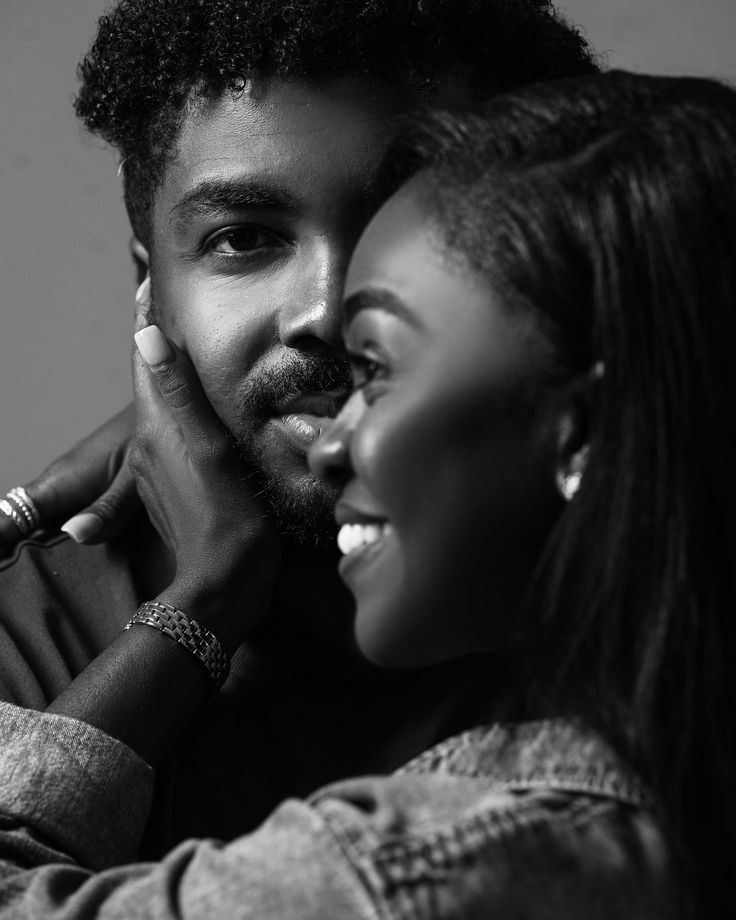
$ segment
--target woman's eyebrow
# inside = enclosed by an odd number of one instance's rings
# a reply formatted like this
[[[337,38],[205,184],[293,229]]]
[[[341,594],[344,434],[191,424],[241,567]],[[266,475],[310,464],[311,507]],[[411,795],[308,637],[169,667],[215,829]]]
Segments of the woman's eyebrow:
[[[410,309],[403,301],[390,291],[378,288],[369,288],[357,292],[349,296],[343,303],[343,322],[346,324],[352,321],[359,312],[370,309],[379,310],[390,313],[417,330],[424,330],[425,326],[415,312]]]

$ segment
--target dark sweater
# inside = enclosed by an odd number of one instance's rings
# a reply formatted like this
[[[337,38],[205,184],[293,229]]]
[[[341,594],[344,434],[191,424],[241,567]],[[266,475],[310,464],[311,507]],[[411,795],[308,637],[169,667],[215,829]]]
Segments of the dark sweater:
[[[141,857],[158,857],[189,836],[231,839],[253,829],[286,797],[303,796],[332,781],[357,774],[388,773],[434,743],[481,720],[492,680],[491,662],[478,660],[418,671],[390,673],[371,668],[324,668],[324,653],[310,652],[308,637],[289,638],[264,630],[261,639],[241,648],[234,658],[231,676],[220,695],[196,712],[165,765],[159,770],[153,808]],[[142,522],[115,542],[97,547],[81,547],[63,535],[43,533],[19,545],[11,557],[0,562],[0,699],[40,711],[113,639],[145,597],[135,576],[132,561],[151,530]]]

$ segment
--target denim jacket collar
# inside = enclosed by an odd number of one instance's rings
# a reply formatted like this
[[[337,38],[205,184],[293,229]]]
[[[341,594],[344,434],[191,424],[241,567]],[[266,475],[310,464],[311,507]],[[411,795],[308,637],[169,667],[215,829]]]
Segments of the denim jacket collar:
[[[581,722],[561,719],[515,723],[496,723],[475,728],[453,737],[424,752],[397,772],[402,773],[443,772],[454,775],[488,779],[495,788],[518,792],[542,788],[607,797],[635,806],[647,807],[651,804],[649,795],[634,773],[598,734]]]

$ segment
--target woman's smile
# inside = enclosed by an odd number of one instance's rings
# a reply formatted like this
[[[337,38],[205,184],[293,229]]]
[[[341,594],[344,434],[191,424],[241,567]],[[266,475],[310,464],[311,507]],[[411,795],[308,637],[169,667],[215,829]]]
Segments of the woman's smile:
[[[339,564],[339,571],[342,578],[349,584],[351,575],[358,567],[370,562],[385,549],[386,543],[394,531],[389,520],[351,504],[343,499],[338,502],[335,511],[335,517],[339,528],[337,536],[338,547],[343,556]]]
[[[374,523],[366,524],[357,523],[353,524],[345,524],[339,529],[337,540],[340,551],[345,555],[350,554],[365,547],[373,545],[383,539],[390,531],[390,525]]]
[[[374,566],[377,560],[386,552],[393,530],[390,524],[381,525],[375,524],[346,524],[338,532],[338,546],[343,555],[338,565],[339,574],[350,588],[357,586],[356,578],[372,579],[376,574],[375,570],[365,568]]]

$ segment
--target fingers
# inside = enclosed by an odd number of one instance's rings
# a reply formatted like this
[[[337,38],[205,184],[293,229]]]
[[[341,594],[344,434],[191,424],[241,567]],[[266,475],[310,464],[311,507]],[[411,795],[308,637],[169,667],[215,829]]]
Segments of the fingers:
[[[151,407],[156,405],[156,393],[149,369],[135,341],[135,335],[150,325],[150,278],[147,277],[139,287],[135,297],[136,305],[134,327],[134,346],[132,350],[132,365],[136,415],[136,430],[138,434],[142,431],[151,429],[153,422]]]
[[[20,540],[22,535],[17,525],[13,522],[12,518],[4,514],[0,514],[0,550],[12,546]]]
[[[166,337],[156,325],[147,325],[135,333],[138,356],[134,358],[136,395],[139,411],[139,430],[160,431],[175,421],[190,450],[200,447],[212,448],[213,443],[219,443],[223,438],[220,424],[205,395],[192,364],[180,349]]]
[[[150,324],[151,300],[151,283],[150,276],[146,276],[138,288],[135,297],[136,306],[134,320],[134,331],[138,332],[146,326]]]
[[[97,500],[64,523],[60,529],[70,535],[77,543],[94,544],[105,542],[114,538],[125,528],[139,510],[141,505],[136,489],[135,482],[129,465],[125,462],[109,488]]]
[[[145,411],[150,425],[156,430],[170,417],[178,424],[182,434],[190,447],[220,439],[221,434],[216,417],[202,389],[193,367],[184,354],[163,335],[157,326],[151,325],[136,334],[136,343],[140,354],[147,367],[148,373],[146,381],[142,381],[138,396],[144,399]]]
[[[35,479],[25,487],[37,510],[42,528],[54,525],[88,506],[112,486],[125,461],[129,442],[134,430],[134,414],[132,406],[128,406],[52,463]],[[0,513],[0,547],[15,545],[24,536],[11,518]],[[112,534],[118,530],[107,515],[103,532]]]
[[[11,547],[28,535],[40,525],[40,513],[37,505],[30,493],[31,486],[24,490],[20,487],[12,490],[4,496],[0,495],[0,511],[0,549]]]
[[[64,495],[59,491],[60,461],[55,461],[34,480],[25,487],[25,492],[37,513],[39,526],[44,523],[61,516],[68,510],[74,507],[75,494],[71,496]],[[3,514],[0,518],[0,542],[11,544],[18,542],[22,534],[18,527],[10,516]],[[6,500],[11,500],[6,496]]]

